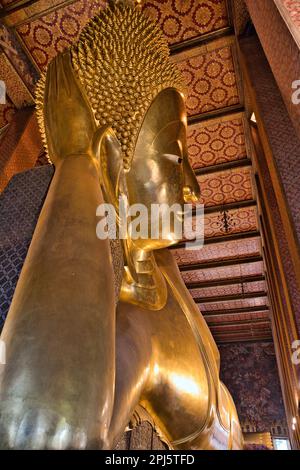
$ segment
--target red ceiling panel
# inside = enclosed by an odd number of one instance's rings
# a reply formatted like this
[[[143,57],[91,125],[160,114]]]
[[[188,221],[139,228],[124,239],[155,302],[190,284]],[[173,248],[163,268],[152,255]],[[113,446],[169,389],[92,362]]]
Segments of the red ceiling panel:
[[[251,167],[237,168],[211,174],[197,176],[197,178],[201,192],[201,196],[200,203],[204,204],[207,207],[254,199],[254,195],[251,177],[252,171]]]
[[[30,22],[22,25],[17,28],[18,34],[24,42],[29,52],[40,69],[45,69],[50,60],[60,52],[71,45],[79,36],[81,30],[85,25],[89,19],[95,15],[99,9],[105,6],[106,2],[102,0],[94,0],[91,2],[88,0],[79,0],[70,5],[49,13]]]
[[[267,297],[261,297],[263,298],[245,299],[236,300],[228,301],[223,301],[212,303],[198,304],[199,308],[202,313],[217,311],[222,310],[230,310],[244,308],[250,308],[266,306],[268,305],[268,301]]]
[[[189,126],[188,131],[188,149],[190,161],[193,168],[196,169],[214,165],[242,159],[246,157],[246,153],[244,129],[242,118],[223,122],[218,122],[211,125],[201,123]]]
[[[187,91],[186,108],[189,116],[200,114],[237,104],[240,102],[235,73],[232,51],[231,47],[227,46],[215,51],[204,53],[203,49],[195,49],[192,57],[190,51],[185,59],[185,53],[180,54],[177,64],[183,76]]]
[[[197,37],[219,29],[228,26],[228,15],[226,7],[226,2],[211,0],[205,0],[205,2],[199,2],[199,0],[191,0],[187,1],[177,0],[143,0],[143,11],[160,26],[169,43],[172,44]]]

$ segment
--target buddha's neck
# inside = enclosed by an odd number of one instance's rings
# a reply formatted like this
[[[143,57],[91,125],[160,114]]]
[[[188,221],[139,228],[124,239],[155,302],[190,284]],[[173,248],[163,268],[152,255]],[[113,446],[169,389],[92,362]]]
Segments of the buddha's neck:
[[[138,249],[132,249],[132,246],[130,250],[130,258],[126,267],[121,290],[121,300],[132,303],[151,310],[159,310],[164,307],[167,300],[167,288],[165,280],[157,265],[153,252],[146,251]]]

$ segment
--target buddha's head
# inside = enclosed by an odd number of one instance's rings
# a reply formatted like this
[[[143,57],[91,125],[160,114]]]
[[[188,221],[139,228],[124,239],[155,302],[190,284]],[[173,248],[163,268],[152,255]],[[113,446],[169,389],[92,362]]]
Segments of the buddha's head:
[[[170,61],[168,45],[158,27],[142,14],[132,1],[114,0],[109,7],[103,10],[89,22],[82,32],[78,41],[70,50],[72,66],[94,115],[96,132],[93,156],[97,155],[101,185],[106,201],[114,204],[117,213],[119,208],[117,195],[126,194],[130,206],[138,204],[145,208],[149,234],[133,239],[131,232],[122,245],[125,264],[120,299],[148,308],[158,310],[165,304],[167,297],[166,284],[156,264],[152,251],[170,246],[178,242],[178,220],[182,221],[183,202],[195,202],[199,196],[199,186],[189,163],[187,151],[187,122],[181,78],[176,66]],[[162,230],[162,214],[155,221],[150,209],[154,204],[171,208],[177,206],[168,221],[170,225],[167,231]],[[44,75],[38,85],[38,116],[42,135],[46,136],[43,109],[43,99],[46,80]],[[150,232],[154,222],[159,228],[155,236]]]
[[[183,202],[194,202],[199,196],[198,184],[189,163],[187,152],[187,122],[181,78],[176,66],[170,61],[168,45],[159,28],[143,15],[141,11],[133,6],[118,3],[103,10],[91,20],[81,34],[78,42],[71,50],[73,66],[86,92],[98,126],[111,126],[121,146],[124,170],[127,184],[129,205],[142,204],[148,209],[149,238],[133,240],[136,248],[148,250],[157,249],[172,245],[178,241],[174,229],[174,218],[171,216],[171,225],[167,237],[160,232],[157,239],[150,238],[151,212],[151,205],[155,204],[180,205],[177,217],[182,218]]]

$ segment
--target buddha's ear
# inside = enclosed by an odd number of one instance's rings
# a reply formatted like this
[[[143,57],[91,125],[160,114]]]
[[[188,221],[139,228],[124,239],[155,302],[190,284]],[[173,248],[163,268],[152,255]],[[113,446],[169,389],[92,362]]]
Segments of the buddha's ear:
[[[93,152],[99,163],[100,167],[100,182],[107,202],[113,204],[116,209],[118,209],[119,202],[119,198],[122,194],[127,196],[126,178],[124,173],[122,153],[121,147],[117,138],[113,130],[108,126],[106,126],[98,129],[95,133],[93,140]]]

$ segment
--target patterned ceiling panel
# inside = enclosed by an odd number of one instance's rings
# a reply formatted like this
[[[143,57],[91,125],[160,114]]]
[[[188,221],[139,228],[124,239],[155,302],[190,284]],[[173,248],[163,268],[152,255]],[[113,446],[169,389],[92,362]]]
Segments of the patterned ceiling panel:
[[[254,192],[252,186],[252,167],[245,167],[243,168],[237,168],[211,174],[196,176],[200,187],[201,193],[200,203],[204,204],[206,207],[237,202],[241,201],[254,199]]]
[[[225,286],[217,286],[206,288],[201,288],[189,290],[194,299],[195,298],[204,297],[220,296],[235,295],[239,295],[243,296],[245,293],[262,292],[266,292],[266,283],[263,281],[252,283],[244,283],[242,288],[242,284],[237,284]]]
[[[18,27],[17,31],[38,66],[41,70],[45,68],[51,59],[67,47],[69,47],[78,37],[81,30],[89,19],[101,8],[106,5],[103,0],[94,0],[91,2],[88,0],[79,0],[72,4],[48,14],[29,23]]]
[[[231,234],[253,231],[257,230],[258,226],[257,217],[257,212],[255,207],[253,208],[244,208],[227,211],[231,221],[230,223],[230,227],[226,230],[222,221],[218,213],[209,214],[205,216],[205,238],[209,238]]]
[[[181,42],[185,40],[194,38],[199,36],[228,26],[228,15],[225,0],[205,0],[203,3],[198,0],[143,0],[143,11],[152,19],[158,23],[170,44]]]
[[[230,46],[225,47],[206,53],[202,50],[198,53],[196,48],[192,57],[189,50],[188,58],[184,58],[185,53],[180,54],[176,60],[179,69],[182,73],[187,89],[188,96],[186,102],[187,112],[189,116],[200,114],[237,104],[240,102],[236,79],[232,50]]]
[[[212,332],[212,333],[227,334],[240,334],[246,332],[248,332],[253,334],[264,331],[265,333],[270,332],[271,332],[271,325],[269,321],[267,321],[263,323],[256,323],[254,322],[250,324],[246,324],[242,323],[232,326],[233,325],[211,325],[210,328]]]
[[[255,207],[232,209],[227,211],[228,226],[225,228],[223,216],[220,212],[218,212],[205,215],[204,222],[204,234],[205,238],[210,238],[229,235],[230,234],[249,232],[258,230],[257,211]],[[190,240],[195,238],[195,233],[202,227],[196,227],[196,217],[193,217],[192,222],[192,228],[193,232],[191,234],[189,227],[185,227],[185,237]]]
[[[201,168],[245,158],[246,154],[244,128],[242,119],[235,119],[225,122],[219,122],[212,125],[197,124],[189,126],[188,133],[188,149],[190,161],[193,169]]]
[[[39,0],[31,5],[16,12],[11,14],[7,18],[7,24],[10,26],[17,25],[21,23],[29,22],[31,18],[35,17],[44,16],[51,10],[58,8],[63,7],[63,5],[67,3],[71,3],[71,0]],[[15,3],[15,0],[2,0],[2,5],[6,6],[11,3]]]
[[[261,252],[261,242],[259,238],[252,238],[254,239],[242,240],[238,240],[215,244],[217,245],[204,245],[201,249],[193,250],[186,250],[184,247],[176,250],[171,250],[176,260],[179,265],[193,264],[213,260],[223,260],[228,258],[232,259],[242,257],[249,255],[259,255]]]
[[[244,299],[229,301],[224,301],[212,303],[202,304],[198,304],[199,308],[202,312],[211,312],[219,310],[226,310],[243,308],[247,308],[260,307],[268,305],[268,301],[266,297],[250,299]]]
[[[264,269],[263,262],[254,262],[256,263],[238,265],[234,266],[214,268],[215,269],[209,269],[192,271],[182,272],[181,274],[183,278],[186,283],[206,281],[231,278],[235,277],[260,275],[264,273]]]

